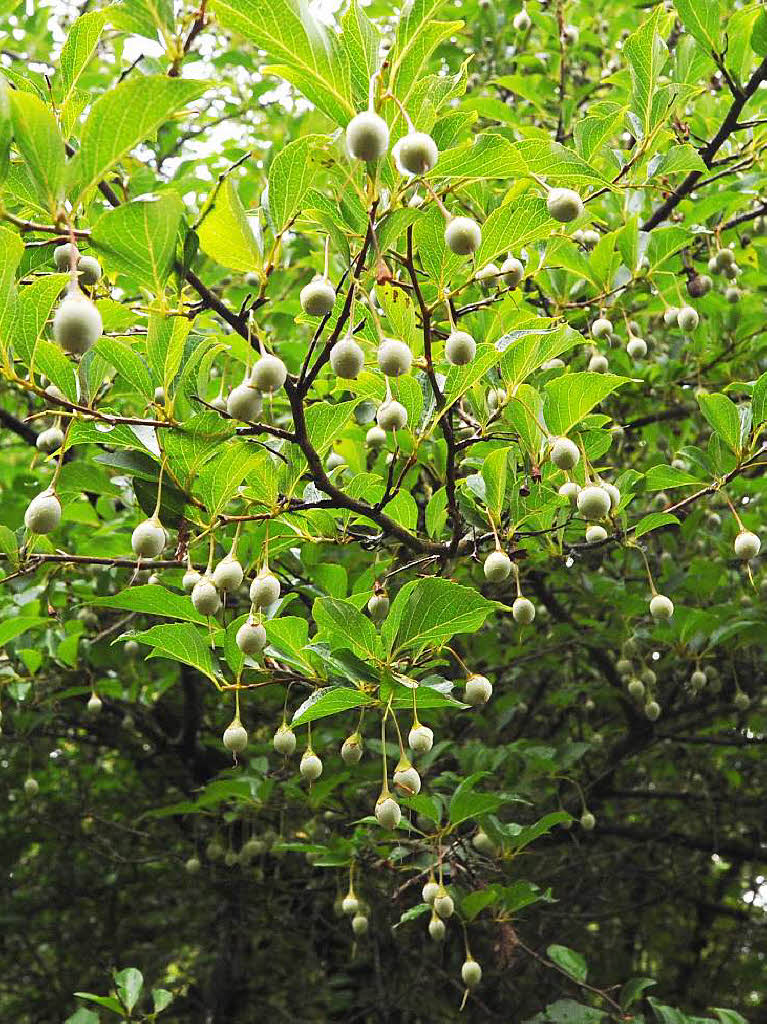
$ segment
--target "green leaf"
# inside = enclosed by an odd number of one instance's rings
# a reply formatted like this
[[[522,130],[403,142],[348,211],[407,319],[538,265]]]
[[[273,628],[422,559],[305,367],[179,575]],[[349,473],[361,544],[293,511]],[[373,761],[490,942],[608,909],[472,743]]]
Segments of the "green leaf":
[[[622,987],[618,1001],[623,1009],[628,1009],[642,994],[646,989],[658,983],[653,979],[642,977],[636,977],[628,980]]]
[[[346,687],[336,687],[317,690],[296,710],[291,721],[291,726],[296,727],[321,718],[328,717],[355,708],[361,707],[372,703],[372,699],[363,692],[359,690]]]
[[[0,649],[10,641],[30,630],[36,629],[43,625],[50,623],[51,620],[47,618],[31,616],[20,616],[0,621]]]
[[[496,178],[517,178],[533,175],[543,177],[553,184],[575,188],[592,184],[611,188],[606,177],[571,150],[551,140],[539,138],[511,142],[500,135],[480,134],[471,147],[461,146],[448,150],[441,154],[437,164],[430,176],[441,179],[469,179],[486,180]]]
[[[640,537],[661,527],[671,525],[679,525],[679,521],[677,517],[671,513],[655,512],[644,516],[639,522],[634,529],[634,536],[636,540]]]
[[[74,366],[59,347],[46,339],[42,337],[37,343],[34,355],[37,370],[45,374],[64,394],[66,398],[72,402],[77,402],[77,383]]]
[[[327,642],[331,650],[346,649],[350,650],[365,661],[375,661],[380,659],[380,644],[376,630],[371,620],[363,615],[351,602],[329,597],[315,599],[311,613],[318,628],[317,639]]]
[[[755,429],[763,424],[767,418],[767,371],[759,377],[754,385],[752,392],[752,409],[753,425]]]
[[[10,148],[13,135],[12,115],[10,97],[10,93],[6,79],[0,73],[0,186],[4,183],[8,172],[10,153]]]
[[[545,1012],[545,1016],[540,1019],[547,1024],[601,1024],[606,1016],[605,1012],[579,1003],[571,999],[563,999],[547,1006]],[[535,1024],[542,1024],[535,1017]],[[636,1024],[644,1024],[638,1019]]]
[[[99,97],[94,104],[82,131],[81,145],[72,174],[79,188],[79,197],[101,180],[107,172],[133,148],[151,135],[177,112],[202,94],[206,87],[206,82],[156,75],[130,77]]]
[[[463,22],[440,22],[435,19],[436,12],[444,5],[444,0],[415,0],[412,4],[403,8],[398,22],[396,40],[387,58],[391,66],[390,79],[390,90],[406,105],[428,59],[441,41],[463,27]]]
[[[554,379],[546,385],[545,417],[548,427],[554,434],[565,435],[602,401],[619,387],[631,382],[629,378],[611,374],[599,374],[586,371],[568,374]]]
[[[128,968],[118,972],[115,976],[115,981],[118,993],[129,1013],[133,1010],[139,998],[143,985],[143,975],[137,968]]]
[[[367,105],[370,79],[378,66],[378,53],[380,42],[380,35],[378,30],[369,19],[357,0],[353,0],[341,19],[342,30],[341,41],[350,69],[352,92],[355,107],[362,109]]]
[[[75,97],[79,80],[96,51],[106,19],[106,11],[90,11],[77,18],[70,29],[59,58],[61,90],[60,106],[62,110],[62,116],[66,121],[66,109]]]
[[[503,508],[506,486],[508,463],[508,453],[510,449],[506,448],[496,449],[487,456],[482,467],[482,476],[485,483],[486,505],[488,509],[494,516],[499,517]]]
[[[714,52],[718,53],[721,49],[721,31],[723,23],[722,13],[720,7],[720,0],[708,0],[702,3],[697,0],[675,0],[675,6],[680,18],[688,32],[699,42],[706,52],[710,53]]]
[[[64,1024],[99,1024],[100,1020],[98,1013],[82,1007],[67,1019]]]
[[[157,584],[147,584],[128,588],[119,594],[93,599],[91,603],[98,606],[115,608],[194,623],[206,624],[207,619],[195,610],[189,597],[172,592]]]
[[[138,199],[104,213],[93,227],[92,244],[102,258],[107,270],[124,275],[153,290],[155,294],[161,294],[173,263],[183,206],[180,198],[171,192],[162,195]]]
[[[583,956],[570,948],[560,945],[554,944],[547,947],[547,954],[550,959],[569,975],[577,981],[585,981],[587,976],[587,965]]]
[[[174,997],[170,991],[163,989],[152,989],[153,1009],[154,1013],[157,1014],[161,1012],[170,1005]]]
[[[714,1007],[713,1009],[721,1024],[748,1024],[745,1018],[736,1011],[730,1009],[718,1008]]]
[[[466,820],[494,812],[503,804],[503,798],[495,794],[489,793],[475,792],[474,788],[478,781],[490,774],[486,772],[479,772],[471,775],[462,781],[455,791],[451,799],[449,809],[449,818],[451,825],[456,826]]]
[[[116,998],[109,996],[100,996],[85,992],[77,991],[73,994],[79,998],[93,1002],[120,1015],[124,1020],[124,1009]]]
[[[767,56],[767,10],[761,8],[754,23],[750,41],[751,47],[756,54],[762,57]]]
[[[475,258],[477,267],[481,267],[506,253],[516,254],[523,247],[548,236],[553,223],[547,209],[545,200],[537,195],[529,195],[505,204],[491,212],[482,226],[482,241]]]
[[[726,396],[722,394],[699,394],[698,401],[701,411],[709,424],[716,433],[734,451],[740,450],[740,420],[737,406]]]
[[[210,641],[206,631],[190,622],[177,623],[156,625],[145,631],[131,634],[128,638],[150,646],[153,650],[149,657],[157,657],[166,658],[190,665],[216,683],[221,676],[214,662],[210,647]]]
[[[554,321],[540,318],[532,318],[525,316],[520,323],[502,336],[495,344],[495,348],[503,354],[500,363],[500,372],[505,382],[512,385],[519,384],[548,361],[563,354],[582,342],[582,336],[567,325],[556,325]]]
[[[209,511],[214,514],[220,514],[235,495],[246,476],[266,461],[271,466],[268,455],[261,447],[245,440],[236,440],[227,446],[225,450],[205,464],[198,477],[195,486]]]
[[[633,87],[632,106],[643,132],[643,137],[647,137],[665,114],[665,110],[668,103],[668,89],[658,87],[659,76],[668,57],[668,49],[658,30],[659,17],[662,12],[661,8],[656,8],[653,14],[633,33],[625,40],[623,54],[629,65]]]
[[[282,234],[302,206],[303,199],[316,177],[317,165],[313,152],[324,139],[316,135],[305,135],[280,149],[270,166],[268,180],[268,203],[275,235]]]
[[[31,93],[14,91],[10,96],[13,131],[15,142],[37,191],[38,196],[43,206],[53,215],[63,197],[66,172],[66,156],[64,144],[51,108]]]
[[[183,355],[185,344],[191,328],[191,322],[186,317],[166,317],[161,314],[151,314],[149,320],[146,348],[147,360],[156,378],[160,380],[167,393],[179,369]],[[220,417],[208,415],[207,423],[217,423],[219,428],[225,432],[234,430],[223,425]]]
[[[703,481],[684,470],[666,465],[659,465],[650,468],[645,477],[645,486],[648,491],[660,491],[682,486],[701,486]]]
[[[29,366],[33,363],[36,346],[59,298],[69,279],[69,273],[44,275],[22,288],[16,306],[16,318],[13,335],[13,346],[19,358]]]
[[[129,385],[149,400],[153,399],[154,388],[147,368],[140,355],[136,352],[126,343],[114,338],[102,336],[95,346],[95,351],[114,367]]]
[[[395,637],[389,637],[394,652],[409,650],[418,653],[428,647],[440,647],[458,633],[471,633],[479,629],[495,606],[475,590],[442,578],[419,579],[412,588],[401,588],[392,605],[389,618],[398,624]]]
[[[355,400],[343,403],[331,404],[323,402],[311,405],[306,411],[305,417],[308,437],[313,447],[321,457],[327,454],[338,436],[350,418],[357,403]]]
[[[279,65],[262,67],[262,73],[277,75],[292,83],[317,107],[338,124],[345,125],[356,112],[351,100],[351,76],[345,53],[335,33],[328,31],[310,11],[304,0],[213,0],[212,9],[221,27],[240,33],[269,55],[283,62]]]
[[[558,824],[571,820],[571,816],[565,811],[556,811],[546,815],[530,826],[520,826],[512,832],[508,840],[509,845],[517,852],[523,849],[542,835],[546,834]]]
[[[242,273],[247,273],[261,266],[262,254],[255,228],[257,221],[249,219],[231,179],[227,178],[215,195],[212,203],[197,228],[201,248],[204,252],[223,266]]]

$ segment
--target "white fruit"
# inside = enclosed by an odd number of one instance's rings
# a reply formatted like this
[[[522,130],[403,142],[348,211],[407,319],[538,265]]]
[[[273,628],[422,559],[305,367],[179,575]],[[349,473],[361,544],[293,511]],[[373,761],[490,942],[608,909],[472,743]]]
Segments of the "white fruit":
[[[629,681],[627,689],[632,698],[639,700],[645,695],[645,685],[639,678],[634,678]]]
[[[39,785],[37,781],[34,777],[30,776],[26,778],[24,785],[24,792],[27,797],[35,797],[39,791]]]
[[[265,648],[267,641],[266,631],[262,624],[247,620],[238,630],[236,636],[236,643],[238,647],[243,654],[250,655],[258,654]]]
[[[397,160],[403,169],[413,175],[419,175],[425,173],[433,168],[437,162],[439,153],[435,142],[428,134],[421,132],[410,132],[396,143]]]
[[[580,824],[583,829],[587,831],[590,831],[594,829],[596,822],[595,816],[590,811],[584,811],[580,819]]]
[[[500,273],[499,268],[493,263],[489,263],[476,272],[475,279],[480,282],[497,280]]]
[[[226,401],[226,411],[233,418],[246,422],[254,421],[262,414],[263,400],[261,392],[246,382],[235,387],[230,393]]]
[[[564,43],[569,46],[576,46],[579,40],[579,29],[573,25],[568,25],[563,28],[562,38]]]
[[[479,248],[482,239],[481,228],[474,220],[465,216],[459,216],[451,219],[447,224],[444,235],[446,245],[454,254],[463,256],[472,254]]]
[[[391,399],[382,403],[377,410],[376,417],[379,427],[384,430],[393,430],[402,429],[406,426],[408,416],[406,408],[398,401]]]
[[[36,442],[37,449],[46,453],[52,453],[60,448],[64,438],[63,433],[59,427],[54,426],[42,431],[37,437]]]
[[[588,370],[592,372],[601,373],[607,372],[609,365],[607,358],[601,354],[597,353],[590,358],[588,365]]]
[[[422,888],[422,898],[423,902],[429,905],[433,905],[435,899],[439,893],[440,887],[438,883],[431,878]]]
[[[395,786],[407,796],[417,795],[420,791],[421,787],[421,779],[419,773],[408,761],[402,767],[398,766],[393,775],[393,782]]]
[[[613,325],[611,321],[604,317],[600,317],[591,324],[591,332],[593,337],[597,339],[608,337],[613,333]]]
[[[346,765],[356,764],[361,760],[363,752],[362,738],[357,731],[345,739],[341,749],[341,757]]]
[[[153,398],[154,402],[158,404],[163,404],[165,400],[165,392],[163,387],[159,386],[154,389]]]
[[[651,721],[655,721],[660,717],[661,709],[658,703],[654,701],[649,701],[645,707],[645,716]]]
[[[283,387],[287,378],[287,368],[281,359],[273,355],[264,355],[255,365],[251,374],[251,384],[260,391],[267,392],[273,392]]]
[[[690,682],[694,688],[699,689],[706,685],[707,681],[707,678],[704,672],[699,669],[695,669],[691,675]]]
[[[356,914],[359,908],[359,901],[351,890],[342,900],[342,911],[345,915],[352,916]]]
[[[369,926],[368,918],[362,914],[356,914],[352,920],[352,927],[354,935],[361,936],[367,933]]]
[[[445,919],[451,917],[454,911],[454,901],[443,886],[439,886],[439,891],[436,896],[433,903],[434,910],[440,918]]]
[[[433,732],[430,728],[419,723],[411,728],[408,737],[408,744],[413,753],[422,754],[429,752],[433,745]]]
[[[221,560],[215,568],[213,574],[213,582],[218,589],[228,592],[236,591],[241,586],[244,576],[244,571],[240,561],[230,555],[228,555]]]
[[[677,316],[677,323],[681,329],[688,332],[694,330],[699,325],[699,317],[697,311],[692,307],[686,306],[679,309]]]
[[[559,495],[568,499],[572,504],[576,504],[578,495],[581,489],[577,483],[573,481],[567,481],[559,487],[558,492]]]
[[[251,584],[249,594],[251,601],[256,608],[264,608],[273,604],[279,599],[281,590],[280,583],[276,576],[269,572],[264,570],[255,577]]]
[[[461,366],[468,364],[473,360],[476,353],[476,343],[472,336],[466,332],[458,330],[454,330],[448,337],[445,346],[445,355],[447,359],[452,365]]]
[[[48,534],[58,527],[61,517],[61,505],[59,499],[53,491],[47,490],[37,495],[32,499],[25,512],[25,525],[30,532],[37,534]]]
[[[620,490],[615,485],[602,481],[601,486],[608,494],[610,498],[612,511],[620,505],[621,497]]]
[[[718,251],[715,257],[717,267],[720,269],[731,266],[735,263],[735,257],[733,251],[727,248],[723,248]]]
[[[512,562],[508,555],[503,551],[497,550],[490,553],[484,561],[483,569],[486,579],[490,582],[495,583],[499,583],[507,579],[512,570]]]
[[[743,530],[736,537],[734,543],[734,550],[737,557],[745,560],[749,560],[756,557],[759,553],[761,545],[760,539],[754,532]]]
[[[311,749],[307,749],[302,756],[300,763],[300,773],[302,777],[309,781],[314,781],[322,775],[323,767],[321,760]]]
[[[492,412],[496,411],[507,399],[507,392],[502,388],[491,388],[487,393],[486,399],[489,410]]]
[[[571,470],[580,462],[580,451],[576,443],[565,437],[559,437],[554,440],[551,447],[551,459],[555,466],[563,470]]]
[[[188,859],[185,863],[185,869],[187,873],[194,874],[198,873],[201,867],[201,864],[198,858],[193,857]]]
[[[468,677],[466,683],[464,697],[465,703],[476,707],[487,703],[492,695],[493,690],[492,685],[486,677],[478,674],[473,674]]]
[[[124,652],[127,657],[132,660],[136,658],[140,652],[140,645],[135,641],[129,640],[125,643]]]
[[[674,606],[672,601],[664,595],[657,594],[650,600],[649,610],[654,619],[670,619],[674,612]]]
[[[679,310],[677,307],[670,307],[665,310],[663,317],[664,323],[666,326],[670,326],[676,323],[678,318]]]
[[[241,753],[247,747],[248,735],[238,718],[235,718],[225,730],[223,736],[223,744],[226,749],[233,753]]]
[[[583,232],[582,243],[588,249],[594,249],[599,242],[600,237],[597,231],[592,229],[588,229]]]
[[[516,31],[521,32],[527,32],[531,26],[531,18],[524,6],[513,18],[513,26]]]
[[[727,302],[732,304],[736,304],[740,300],[741,294],[740,290],[736,287],[728,287],[725,292],[725,297]]]
[[[378,366],[385,375],[395,377],[405,374],[409,371],[412,363],[412,352],[405,343],[396,339],[384,339],[379,346],[377,354]]]
[[[428,931],[430,936],[436,943],[444,940],[446,929],[445,923],[435,914],[433,914],[428,926]]]
[[[138,524],[133,531],[131,539],[132,550],[137,557],[152,559],[157,557],[162,551],[167,541],[167,535],[162,525],[157,517],[151,517]]]
[[[326,460],[326,467],[329,472],[341,467],[346,466],[346,461],[342,455],[338,452],[332,451],[328,456]]]
[[[380,622],[384,620],[388,614],[390,605],[389,597],[384,593],[374,593],[370,598],[367,604],[367,608],[371,618],[376,622]]]
[[[547,209],[552,218],[562,223],[568,223],[580,217],[584,211],[584,205],[578,193],[571,189],[565,188],[554,188],[547,195]]]
[[[626,347],[628,355],[633,359],[640,359],[645,357],[647,353],[647,345],[643,338],[633,337],[628,342]]]
[[[472,988],[476,986],[480,983],[482,976],[482,969],[478,962],[473,959],[468,959],[462,964],[461,975],[462,979],[467,988]]]
[[[591,525],[586,529],[585,538],[587,543],[592,544],[602,542],[607,539],[608,535],[607,531],[601,525]]]
[[[365,161],[377,160],[386,154],[389,144],[389,128],[385,121],[372,111],[364,111],[352,118],[346,129],[346,139],[348,151],[352,157]]]
[[[77,254],[77,248],[70,243],[65,243],[56,247],[53,252],[53,261],[57,270],[61,272],[69,271],[71,267],[71,255],[73,251]]]
[[[94,691],[88,701],[86,706],[89,713],[94,715],[100,713],[103,707],[103,703],[96,693]]]
[[[334,287],[327,277],[317,276],[301,290],[299,298],[302,309],[309,315],[317,317],[323,317],[330,313],[334,306],[336,295]]]
[[[207,575],[202,577],[194,587],[191,594],[191,598],[194,608],[201,614],[207,616],[211,616],[216,614],[220,608],[221,603],[218,591],[211,577]]]
[[[751,701],[749,695],[743,691],[738,690],[734,698],[734,703],[737,709],[741,711],[745,711],[749,708]]]
[[[182,588],[187,593],[191,593],[194,587],[200,580],[202,578],[200,573],[194,569],[188,569],[184,574],[182,580]]]
[[[491,838],[480,828],[473,838],[472,843],[473,847],[480,853],[488,857],[496,857],[498,853],[498,848]]]
[[[276,752],[286,756],[290,756],[294,753],[296,746],[296,737],[294,732],[283,722],[273,736],[273,746]]]
[[[330,356],[330,364],[335,374],[342,379],[356,379],[364,366],[364,351],[350,335],[334,343]]]
[[[595,520],[604,518],[611,509],[611,496],[604,487],[596,485],[589,485],[580,490],[577,499],[577,509],[586,519]]]
[[[384,828],[388,830],[392,830],[396,828],[401,818],[401,811],[398,802],[389,793],[382,793],[377,802],[375,808],[375,816],[379,824]]]
[[[366,443],[369,448],[377,448],[383,446],[387,440],[387,436],[385,431],[377,425],[370,427],[366,434]]]
[[[224,852],[223,848],[219,842],[215,840],[213,840],[207,844],[205,852],[208,859],[213,862],[221,860],[224,856]]]
[[[101,335],[103,327],[101,315],[93,302],[78,290],[67,295],[57,308],[53,321],[53,337],[63,350],[71,354],[81,355],[88,351]]]
[[[82,255],[77,262],[77,270],[80,283],[89,286],[95,285],[101,278],[102,274],[102,270],[98,261],[95,257],[88,255]]]
[[[210,406],[214,409],[220,412],[227,412],[228,408],[227,399],[224,398],[222,394],[219,394],[210,401]]]
[[[510,255],[504,262],[501,267],[502,282],[508,287],[515,288],[520,284],[524,276],[524,267],[520,260]]]
[[[60,389],[54,384],[49,384],[45,389],[45,394],[52,399],[56,399],[66,401],[66,397]]]
[[[512,607],[512,612],[514,620],[519,624],[526,625],[530,624],[534,621],[536,613],[534,603],[524,596],[519,596],[514,601]]]

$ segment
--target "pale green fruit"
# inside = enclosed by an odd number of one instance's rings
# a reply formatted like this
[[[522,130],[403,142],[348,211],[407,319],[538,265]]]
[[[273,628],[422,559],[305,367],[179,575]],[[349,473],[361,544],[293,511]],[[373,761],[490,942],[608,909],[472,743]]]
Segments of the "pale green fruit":
[[[743,530],[736,537],[734,543],[734,550],[737,557],[745,560],[749,560],[756,557],[759,553],[761,545],[760,539],[754,532]]]
[[[478,674],[472,674],[467,679],[464,694],[464,702],[474,707],[486,704],[492,695],[493,690],[492,685],[486,677]]]
[[[518,287],[524,276],[524,267],[520,260],[510,255],[503,263],[501,267],[501,277],[503,284],[512,289]]]
[[[440,886],[439,891],[436,896],[433,903],[434,910],[438,916],[444,920],[452,916],[454,909],[454,901],[447,891],[444,886]]]
[[[77,266],[78,278],[81,284],[88,286],[93,286],[101,279],[102,273],[102,269],[97,259],[90,255],[83,255],[78,259]]]
[[[550,455],[552,461],[557,468],[568,471],[572,469],[580,462],[580,451],[576,443],[566,437],[560,437],[553,440]]]
[[[103,703],[96,693],[94,691],[88,701],[86,706],[89,714],[96,715],[102,711]]]
[[[529,625],[535,620],[535,607],[532,601],[525,597],[519,596],[514,601],[512,607],[512,612],[515,622],[522,625]]]
[[[333,286],[327,278],[322,276],[317,276],[302,289],[299,296],[300,305],[306,314],[317,317],[323,317],[331,312],[335,303],[336,294]]]
[[[219,611],[221,603],[218,590],[210,577],[206,575],[202,577],[192,590],[191,598],[194,608],[201,614],[207,616],[215,615]]]
[[[376,622],[380,622],[384,620],[388,614],[390,603],[389,597],[384,593],[374,593],[368,601],[367,606],[371,619]]]
[[[672,601],[664,595],[657,594],[651,599],[649,608],[651,614],[655,619],[666,620],[672,618],[674,611],[674,606]]]
[[[323,769],[323,765],[319,758],[312,750],[307,749],[302,756],[299,770],[303,778],[309,781],[314,781],[321,776]]]
[[[260,653],[265,648],[267,641],[266,631],[263,625],[248,619],[238,630],[236,636],[236,644],[242,653],[251,656]]]
[[[386,154],[389,144],[389,128],[385,121],[372,111],[363,111],[351,119],[346,129],[346,142],[348,151],[352,157],[366,162],[377,160]]]
[[[363,752],[363,747],[362,738],[357,731],[345,739],[341,749],[341,757],[345,764],[349,765],[356,764],[361,760]]]
[[[296,737],[294,732],[283,722],[273,736],[273,745],[276,752],[286,756],[291,756],[294,752],[296,748]]]
[[[587,810],[581,815],[580,822],[581,827],[586,831],[592,831],[596,824],[595,816]]]
[[[481,228],[474,220],[465,216],[459,216],[451,219],[447,224],[444,235],[446,245],[454,254],[463,256],[472,254],[479,248],[482,239]]]
[[[413,726],[410,731],[408,737],[408,744],[411,750],[418,754],[423,754],[429,752],[433,745],[433,731],[427,726],[419,724]]]
[[[471,988],[475,987],[480,983],[482,976],[482,970],[480,964],[472,958],[467,958],[462,966],[461,975],[463,981],[467,988]]]
[[[384,339],[379,346],[377,356],[378,366],[386,376],[397,377],[405,374],[410,370],[412,363],[412,352],[405,343],[396,339]]]
[[[547,195],[547,209],[552,218],[562,223],[567,223],[579,218],[584,213],[584,205],[578,193],[568,188],[554,188]]]
[[[402,429],[406,426],[408,416],[406,408],[399,402],[393,399],[390,399],[383,402],[377,411],[376,416],[378,425],[384,430],[395,430]]]
[[[213,582],[219,590],[230,592],[236,591],[241,586],[244,576],[244,571],[240,562],[234,557],[228,555],[220,561],[213,571]]]
[[[53,322],[53,338],[66,353],[81,355],[88,351],[100,337],[103,329],[102,318],[94,303],[79,290],[68,293],[56,310]]]
[[[249,594],[252,604],[257,608],[264,608],[273,604],[279,599],[281,591],[280,583],[276,576],[266,570],[262,570],[254,579],[251,584]]]
[[[287,368],[281,359],[273,355],[263,355],[253,368],[251,375],[251,383],[257,390],[268,393],[276,391],[283,387],[287,378]]]
[[[508,578],[512,570],[512,562],[508,555],[502,551],[497,550],[490,553],[486,558],[483,565],[483,571],[486,579],[492,583],[498,583],[502,582]]]
[[[359,937],[367,933],[369,926],[368,918],[362,914],[356,914],[352,920],[352,927],[354,935]]]
[[[245,422],[251,422],[256,420],[260,417],[263,406],[263,398],[261,392],[248,383],[243,383],[231,390],[226,402],[226,411],[233,418]]]
[[[235,718],[226,729],[223,734],[223,743],[225,748],[229,751],[235,754],[240,753],[245,750],[248,740],[248,734],[238,718]]]
[[[582,488],[577,497],[577,509],[586,519],[595,520],[604,518],[611,509],[611,496],[604,487],[596,485],[590,485]]]
[[[25,512],[25,524],[30,533],[41,534],[50,533],[58,527],[61,517],[61,504],[55,493],[49,489],[37,495],[32,499]]]
[[[162,552],[167,540],[167,535],[157,516],[153,516],[138,524],[132,532],[131,543],[134,554],[138,557],[148,559],[156,558]]]
[[[439,152],[433,139],[427,133],[411,131],[396,143],[396,158],[401,167],[411,175],[421,175],[432,169],[437,162]]]
[[[398,803],[395,798],[384,791],[378,799],[375,806],[375,816],[379,824],[384,828],[388,830],[392,830],[396,828],[401,818],[401,811]]]
[[[352,336],[347,336],[334,344],[330,354],[330,365],[337,377],[344,379],[356,379],[364,366],[364,352]]]
[[[476,343],[470,334],[464,331],[455,330],[448,336],[445,346],[445,356],[449,363],[456,366],[461,366],[466,365],[474,359],[476,352]]]

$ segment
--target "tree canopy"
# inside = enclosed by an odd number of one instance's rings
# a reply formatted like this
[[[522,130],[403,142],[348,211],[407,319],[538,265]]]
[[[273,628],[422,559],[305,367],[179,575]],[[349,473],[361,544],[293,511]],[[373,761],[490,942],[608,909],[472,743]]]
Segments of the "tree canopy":
[[[426,0],[315,5],[298,0],[142,0],[28,5],[0,0],[0,695],[5,799],[0,824],[4,876],[0,1018],[20,1024],[285,1020],[366,1022],[501,1021],[525,1024],[739,1024],[765,1022],[765,603],[767,579],[760,565],[767,448],[767,176],[767,12],[761,3]]]

